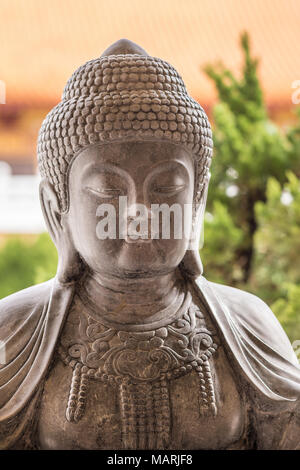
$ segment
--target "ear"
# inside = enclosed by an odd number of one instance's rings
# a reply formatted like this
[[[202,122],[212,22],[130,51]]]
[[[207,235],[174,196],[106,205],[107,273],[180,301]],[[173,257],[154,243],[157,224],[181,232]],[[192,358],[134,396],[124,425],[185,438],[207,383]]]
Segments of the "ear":
[[[39,189],[40,201],[41,206],[43,214],[47,227],[52,239],[58,249],[59,242],[61,235],[62,230],[61,221],[61,216],[58,199],[53,187],[47,179],[43,179],[40,183]]]
[[[203,246],[203,242],[200,238],[203,236],[204,222],[205,211],[207,199],[209,181],[210,179],[210,172],[205,181],[201,197],[201,199],[194,212],[190,239],[189,246],[185,254],[183,259],[180,264],[180,267],[185,274],[190,278],[194,279],[202,275],[203,271],[203,266],[200,255],[199,251]]]
[[[62,215],[60,211],[59,202],[53,187],[47,180],[43,179],[40,184],[40,200],[43,213],[48,230],[57,249],[59,257],[57,273],[58,280],[62,283],[68,283],[75,282],[82,274],[84,270],[84,266],[82,261],[74,246],[72,238],[66,219],[66,214]]]

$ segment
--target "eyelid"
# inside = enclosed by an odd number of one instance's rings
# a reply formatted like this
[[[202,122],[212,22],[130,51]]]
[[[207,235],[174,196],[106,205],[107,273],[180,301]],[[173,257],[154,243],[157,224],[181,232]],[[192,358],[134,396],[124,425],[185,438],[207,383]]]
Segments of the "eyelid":
[[[106,198],[111,198],[115,196],[119,196],[122,192],[120,189],[108,188],[106,188],[102,190],[100,189],[98,190],[94,188],[87,186],[85,189],[89,192],[96,195]]]
[[[186,187],[188,185],[184,184],[180,184],[182,185],[174,185],[162,186],[158,186],[153,188],[154,192],[163,193],[175,193],[173,194],[183,191]]]

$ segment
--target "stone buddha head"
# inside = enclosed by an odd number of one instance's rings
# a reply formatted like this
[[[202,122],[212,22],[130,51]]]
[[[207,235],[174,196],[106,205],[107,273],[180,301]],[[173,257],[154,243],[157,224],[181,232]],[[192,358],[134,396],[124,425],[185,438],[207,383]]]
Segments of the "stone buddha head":
[[[165,61],[150,56],[137,45],[127,40],[121,40],[108,48],[99,58],[88,62],[75,71],[67,83],[61,101],[47,116],[40,130],[38,146],[39,167],[43,179],[40,188],[41,204],[48,228],[59,253],[58,278],[62,283],[75,281],[86,268],[115,277],[149,277],[172,271],[179,266],[186,275],[196,278],[202,270],[198,247],[209,179],[209,169],[212,153],[212,137],[209,121],[201,106],[189,96],[182,80],[175,69]],[[153,208],[163,208],[170,223],[167,233],[162,235],[163,215],[159,216],[154,233],[150,229],[154,216]],[[180,234],[175,234],[176,207],[180,213]],[[128,228],[131,221],[137,229],[134,237]],[[105,219],[107,235],[100,234]]]

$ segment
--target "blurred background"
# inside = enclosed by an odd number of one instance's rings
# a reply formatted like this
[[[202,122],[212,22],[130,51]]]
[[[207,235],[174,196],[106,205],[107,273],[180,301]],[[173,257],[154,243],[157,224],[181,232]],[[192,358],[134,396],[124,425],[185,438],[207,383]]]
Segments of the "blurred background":
[[[205,243],[201,253],[207,278],[253,292],[269,304],[281,322],[292,341],[300,340],[300,45],[300,5],[298,0],[118,0],[110,2],[99,0],[0,0],[0,41],[1,45],[0,62],[0,298],[33,284],[47,280],[55,274],[57,261],[56,251],[45,229],[38,199],[38,177],[36,159],[36,142],[39,128],[46,114],[59,101],[65,83],[76,68],[85,62],[100,55],[110,44],[123,37],[138,43],[151,54],[169,61],[182,76],[191,95],[201,103],[211,119],[214,130],[215,151],[205,224]]]

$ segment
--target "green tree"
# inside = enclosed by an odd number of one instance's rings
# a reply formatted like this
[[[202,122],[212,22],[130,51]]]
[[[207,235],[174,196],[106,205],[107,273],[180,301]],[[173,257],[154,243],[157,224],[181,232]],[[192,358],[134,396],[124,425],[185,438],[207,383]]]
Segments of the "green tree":
[[[204,263],[206,275],[209,279],[233,285],[239,288],[249,290],[268,302],[292,340],[300,339],[300,186],[299,182],[300,170],[300,110],[297,111],[298,119],[297,124],[284,132],[269,118],[257,73],[258,61],[251,56],[248,36],[245,32],[240,39],[244,60],[241,77],[235,77],[232,72],[221,64],[207,66],[205,70],[216,86],[220,102],[213,108],[214,156],[212,166],[212,177],[207,206],[208,210],[205,221],[205,243],[201,253]]]
[[[278,299],[270,306],[288,335],[292,343],[300,340],[300,320],[299,316],[300,308],[300,285],[290,284],[286,283],[285,286],[286,291],[284,297]]]
[[[293,340],[300,339],[300,215],[300,181],[293,173],[287,172],[288,181],[282,186],[273,177],[268,180],[266,202],[260,202],[256,204],[255,211],[258,225],[258,229],[254,237],[255,255],[251,284],[256,293],[270,303],[273,310]]]
[[[47,233],[39,236],[36,241],[25,241],[18,237],[9,239],[0,251],[0,298],[4,297],[34,284],[48,280],[55,275],[57,264],[57,254],[56,249]]]
[[[275,178],[281,183],[286,180],[286,170],[292,170],[298,175],[300,171],[299,159],[300,141],[300,124],[286,134],[268,117],[262,91],[257,74],[258,60],[251,58],[248,35],[244,33],[241,38],[241,43],[244,59],[241,78],[237,78],[221,64],[206,67],[205,71],[214,82],[219,96],[219,102],[213,110],[214,132],[214,142],[215,148],[212,169],[212,179],[208,201],[208,208],[214,217],[212,202],[217,199],[226,207],[232,218],[232,226],[234,230],[238,228],[242,230],[243,236],[236,247],[232,261],[233,268],[230,276],[226,278],[227,282],[234,284],[247,283],[251,277],[254,252],[254,235],[257,228],[257,222],[255,214],[255,204],[259,201],[265,201],[267,182],[270,176]],[[210,240],[206,237],[207,248],[203,249],[203,258],[208,257],[213,248],[209,246]],[[224,233],[223,247],[229,243],[228,233]]]
[[[240,245],[243,237],[243,233],[241,229],[235,226],[227,206],[217,199],[212,205],[212,213],[206,212],[205,217],[204,246],[201,255],[205,260],[205,271],[209,273],[209,278],[221,283],[233,277],[237,279],[242,277],[242,273],[240,268],[234,261],[236,251]],[[233,271],[238,269],[238,272]]]

